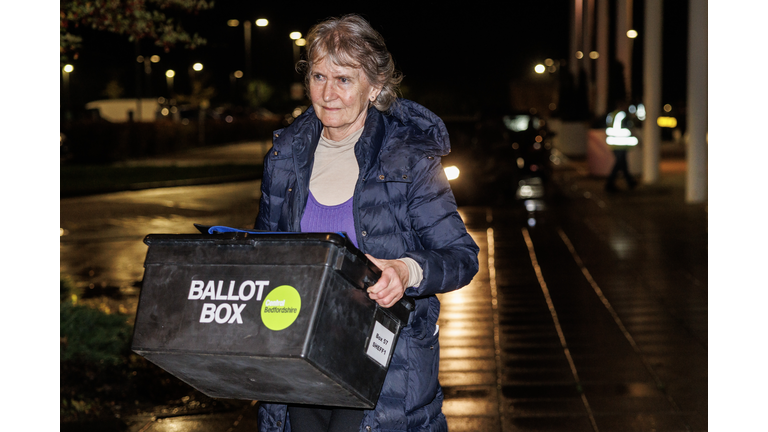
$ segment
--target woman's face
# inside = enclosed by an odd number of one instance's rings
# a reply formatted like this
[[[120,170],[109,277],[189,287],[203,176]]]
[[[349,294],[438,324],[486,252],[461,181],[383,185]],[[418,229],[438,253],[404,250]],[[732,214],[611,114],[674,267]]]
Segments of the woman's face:
[[[341,67],[323,59],[314,63],[310,75],[309,83],[310,97],[316,114],[323,124],[326,138],[336,141],[340,140],[364,126],[368,105],[379,94],[380,89],[373,87],[368,81],[361,68]]]

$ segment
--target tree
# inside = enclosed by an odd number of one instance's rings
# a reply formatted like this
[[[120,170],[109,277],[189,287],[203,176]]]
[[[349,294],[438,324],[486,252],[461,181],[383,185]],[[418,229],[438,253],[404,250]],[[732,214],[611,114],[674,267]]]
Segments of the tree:
[[[213,8],[213,1],[199,0],[60,0],[60,52],[63,61],[71,55],[77,59],[77,52],[82,42],[82,37],[75,34],[77,28],[81,26],[128,36],[129,41],[136,41],[147,38],[154,40],[156,45],[163,47],[167,53],[173,45],[182,44],[186,48],[193,49],[207,42],[196,33],[191,35],[165,13],[179,11],[196,14],[200,11]]]
[[[270,99],[274,91],[273,87],[263,80],[252,80],[247,84],[247,88],[245,98],[252,108],[259,108]]]

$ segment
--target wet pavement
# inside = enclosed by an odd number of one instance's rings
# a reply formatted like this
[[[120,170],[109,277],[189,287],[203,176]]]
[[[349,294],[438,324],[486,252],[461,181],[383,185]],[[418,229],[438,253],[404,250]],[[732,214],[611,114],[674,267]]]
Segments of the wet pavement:
[[[657,184],[618,194],[605,194],[602,180],[590,177],[583,163],[572,161],[556,170],[558,190],[543,212],[529,213],[518,208],[463,208],[462,215],[481,248],[481,271],[469,287],[441,296],[441,379],[446,395],[445,410],[451,431],[707,431],[707,205],[685,205],[683,193],[684,163],[680,160],[662,161],[662,180]]]
[[[603,180],[589,176],[584,161],[564,161],[557,167],[545,209],[529,212],[518,201],[503,207],[463,207],[459,209],[470,232],[480,247],[480,271],[468,287],[441,296],[440,335],[441,353],[440,378],[445,394],[444,410],[451,431],[707,431],[708,367],[707,205],[684,203],[685,161],[679,158],[662,158],[660,182],[611,195],[603,191]],[[231,401],[224,410],[177,413],[159,407],[155,412],[124,419],[130,431],[255,431],[257,405],[249,401]],[[215,197],[221,187],[236,195],[238,185],[216,185],[143,191],[146,207],[165,202],[167,207],[188,209],[183,217],[171,210],[157,226],[145,215],[145,225],[121,219],[106,226],[131,226],[123,240],[140,243],[143,234],[185,225],[192,219],[202,223],[226,214],[226,206],[194,212],[184,200],[205,187]],[[82,199],[62,200],[62,227],[69,223],[69,238],[62,238],[62,249],[73,250],[92,241],[83,232],[64,212],[83,205]],[[257,197],[250,194],[237,213],[252,220],[251,210]],[[134,263],[121,289],[141,272],[142,259]],[[244,223],[234,217],[232,226]],[[252,190],[253,184],[243,184],[246,190]]]

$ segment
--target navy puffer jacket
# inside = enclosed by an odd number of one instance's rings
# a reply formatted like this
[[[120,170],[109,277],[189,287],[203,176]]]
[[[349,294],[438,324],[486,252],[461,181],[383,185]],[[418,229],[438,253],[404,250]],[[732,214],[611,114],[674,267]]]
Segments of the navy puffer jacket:
[[[366,412],[360,431],[447,431],[446,421],[441,411],[443,396],[438,380],[439,347],[436,324],[441,304],[434,294],[455,290],[468,284],[478,270],[478,247],[469,235],[456,209],[456,204],[439,159],[451,150],[445,123],[423,106],[407,100],[399,100],[387,115],[371,107],[368,111],[364,130],[354,150],[361,171],[353,196],[354,223],[359,247],[364,252],[383,259],[412,258],[423,268],[423,279],[419,286],[406,288],[406,294],[416,299],[416,308],[410,323],[402,330],[376,407]],[[290,126],[274,133],[273,147],[265,158],[259,212],[255,229],[298,232],[307,199],[314,154],[323,127],[311,107]],[[291,431],[285,404],[262,404],[259,411],[259,432]]]

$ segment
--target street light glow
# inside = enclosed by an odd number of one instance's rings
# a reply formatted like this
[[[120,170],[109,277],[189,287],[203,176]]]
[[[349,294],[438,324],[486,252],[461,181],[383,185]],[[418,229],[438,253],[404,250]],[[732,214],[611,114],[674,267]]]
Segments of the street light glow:
[[[154,63],[158,63],[160,61],[160,57],[157,55],[152,55],[150,59],[151,62]]]
[[[677,127],[677,121],[675,117],[667,116],[659,116],[657,119],[657,124],[659,127],[668,128],[673,128],[673,129]]]
[[[68,64],[64,66],[63,71],[66,73],[70,73],[74,70],[73,65],[69,64]]]
[[[592,51],[589,53],[589,57],[592,59],[598,59],[599,57],[599,53],[596,51]]]
[[[195,63],[193,66],[193,70],[198,71],[198,72],[202,70],[203,69],[203,65],[200,63]]]
[[[544,65],[542,64],[537,64],[534,69],[534,71],[538,74],[542,74],[544,73],[546,69]]]
[[[236,27],[239,25],[239,21],[236,19],[231,19],[227,21],[227,25],[231,27]]]
[[[255,22],[256,26],[261,27],[266,27],[269,23],[270,22],[266,19],[262,18],[261,19],[257,19]]]
[[[234,77],[239,79],[243,77],[243,72],[239,70],[238,70],[234,72]]]
[[[301,47],[306,46],[307,42],[306,39],[302,38],[299,39],[295,41],[295,43],[297,46]]]
[[[631,39],[633,39],[637,37],[638,36],[638,32],[636,30],[632,29],[628,31],[627,32],[627,37]]]
[[[455,166],[450,166],[445,168],[444,167],[444,171],[446,175],[446,176],[449,181],[454,180],[458,178],[460,174],[460,170]]]
[[[289,36],[292,40],[297,40],[301,38],[302,36],[303,35],[299,32],[293,31],[295,32],[291,32]]]
[[[165,75],[169,78],[173,78],[175,75],[175,71],[170,69],[166,71]]]

